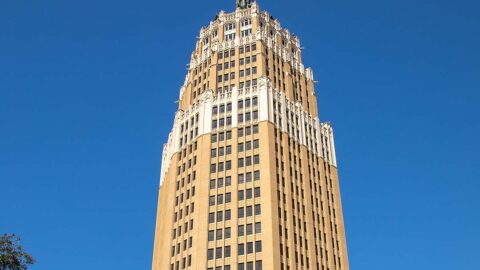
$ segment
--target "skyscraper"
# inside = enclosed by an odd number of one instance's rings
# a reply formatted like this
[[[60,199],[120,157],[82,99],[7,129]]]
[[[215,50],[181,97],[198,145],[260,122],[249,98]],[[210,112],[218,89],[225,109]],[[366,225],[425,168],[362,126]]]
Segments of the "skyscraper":
[[[261,270],[314,269],[349,270],[333,136],[331,124],[319,122],[312,70],[302,64],[300,41],[267,12],[260,10],[255,1],[238,1],[234,12],[228,13],[221,11],[209,25],[201,29],[190,63],[184,84],[181,88],[173,127],[163,150],[160,186],[152,270]]]

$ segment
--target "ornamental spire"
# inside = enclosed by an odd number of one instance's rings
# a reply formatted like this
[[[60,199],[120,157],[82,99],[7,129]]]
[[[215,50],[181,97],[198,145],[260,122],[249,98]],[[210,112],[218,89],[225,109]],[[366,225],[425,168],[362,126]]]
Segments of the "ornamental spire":
[[[254,1],[256,0],[236,0],[236,7],[239,8],[243,9],[251,7],[252,3],[256,2]]]

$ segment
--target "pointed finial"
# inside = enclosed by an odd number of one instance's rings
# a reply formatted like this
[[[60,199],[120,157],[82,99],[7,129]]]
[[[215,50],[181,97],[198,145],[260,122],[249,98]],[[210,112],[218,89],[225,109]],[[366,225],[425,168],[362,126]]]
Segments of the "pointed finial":
[[[236,7],[239,8],[243,9],[251,7],[252,3],[256,2],[254,1],[256,0],[236,0]]]

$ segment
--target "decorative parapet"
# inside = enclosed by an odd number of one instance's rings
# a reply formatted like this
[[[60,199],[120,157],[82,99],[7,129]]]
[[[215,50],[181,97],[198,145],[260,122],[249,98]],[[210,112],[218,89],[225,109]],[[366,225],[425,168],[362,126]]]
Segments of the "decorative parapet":
[[[318,156],[323,158],[332,165],[337,167],[333,136],[333,129],[329,123],[320,123],[318,118],[308,113],[301,103],[292,101],[283,93],[274,88],[269,78],[263,77],[258,79],[257,85],[239,89],[235,87],[230,91],[213,95],[213,90],[207,90],[200,95],[197,102],[184,111],[179,109],[176,113],[174,124],[167,141],[163,148],[161,175],[161,185],[166,174],[173,156],[201,136],[219,130],[234,128],[239,126],[252,124],[264,121],[269,121],[290,137]],[[231,122],[220,126],[212,127],[212,120],[217,120],[220,116],[211,114],[213,106],[228,105],[232,107],[227,116],[231,117]],[[253,106],[239,110],[238,105],[239,100],[248,99],[252,100],[257,97],[259,105]],[[239,122],[239,114],[254,113],[259,117]]]

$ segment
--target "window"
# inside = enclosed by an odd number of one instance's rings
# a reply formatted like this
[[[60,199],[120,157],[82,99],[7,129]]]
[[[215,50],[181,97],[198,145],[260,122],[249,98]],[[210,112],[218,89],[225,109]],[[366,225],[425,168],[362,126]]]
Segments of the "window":
[[[225,184],[226,186],[230,186],[231,184],[231,176],[227,176],[226,178],[225,176]]]
[[[211,155],[212,159],[214,157],[216,157],[216,148],[212,149],[211,150]]]
[[[225,24],[225,31],[227,31],[235,29],[235,23],[229,23]]]
[[[217,142],[217,135],[216,134],[212,134],[211,136],[211,140],[212,144],[213,142]]]
[[[214,255],[214,253],[213,249],[208,249],[207,254],[207,256],[208,260],[212,260]]]
[[[239,174],[238,177],[238,183],[241,184],[239,183],[244,183],[244,174]]]
[[[219,205],[223,204],[223,198],[224,200],[223,194],[219,194],[218,196],[217,194],[217,204]]]
[[[256,241],[255,244],[255,252],[261,252],[262,250],[262,245],[261,241]]]
[[[260,204],[256,204],[255,207],[255,215],[260,215],[261,213],[261,208]]]
[[[242,244],[238,244],[238,255],[244,255],[245,253],[245,247],[243,243]],[[213,257],[213,254],[212,255]]]
[[[222,258],[222,249],[223,248],[220,247],[216,248],[216,259]]]
[[[251,224],[247,224],[246,228],[246,232],[248,236],[249,235],[253,234],[253,225]]]
[[[251,166],[252,162],[252,158],[249,156],[245,158],[245,165],[247,166]]]
[[[246,178],[246,182],[251,182],[252,178],[252,173],[251,172],[247,172],[245,178]]]
[[[255,233],[261,233],[261,222],[256,222],[255,225]]]
[[[229,227],[227,228],[225,228],[225,234],[224,237],[225,235],[225,239],[229,239],[231,236],[231,228]]]
[[[244,190],[239,190],[238,193],[238,200],[244,200]]]
[[[223,233],[222,229],[217,229],[216,238],[218,240],[222,240],[223,238]]]
[[[254,164],[259,164],[259,155],[254,155]]]
[[[239,225],[238,228],[238,236],[244,236],[244,227],[245,229],[244,225]]]
[[[226,34],[225,36],[225,40],[227,41],[236,39],[235,38],[235,33],[230,33],[232,34]]]
[[[260,197],[260,187],[256,187],[254,190],[254,196],[255,198]]]
[[[216,164],[211,164],[211,168],[210,171],[211,173],[215,173],[216,171]]]
[[[254,171],[254,180],[260,180],[260,171],[256,170],[258,171]]]
[[[231,210],[226,210],[225,213],[225,220],[228,221],[226,220],[231,220]]]
[[[214,223],[215,221],[215,213],[209,213],[209,223]]]
[[[253,253],[253,242],[248,242],[247,245],[247,254],[249,254]]]
[[[244,159],[243,158],[239,158],[238,161],[238,166],[239,168],[244,167]]]
[[[244,144],[243,143],[239,143],[238,146],[238,152],[243,152],[244,150]]]
[[[232,151],[232,147],[230,146],[226,146],[226,154],[229,155],[230,155]]]
[[[210,196],[209,199],[209,206],[211,206],[215,205],[215,196]]]
[[[259,148],[259,140],[257,139],[253,141],[253,148],[255,149]]]
[[[231,168],[231,161],[226,161],[225,164],[225,168],[226,170],[230,170]]]
[[[230,246],[225,246],[224,255],[224,257],[230,257],[231,255],[231,251]]]
[[[240,207],[239,209],[238,207],[238,218],[243,218],[245,215],[245,209],[244,207]]]
[[[231,201],[231,193],[229,192],[225,194],[225,203],[230,203]]]
[[[253,119],[256,120],[258,120],[258,111],[253,111],[252,116],[253,114]]]
[[[248,217],[252,216],[252,206],[247,206],[246,209],[246,216]]]
[[[247,189],[246,192],[246,199],[251,199],[252,197],[252,189],[250,188],[251,189]]]
[[[223,221],[223,212],[222,211],[218,211],[217,214],[217,222],[219,222]]]
[[[216,182],[215,179],[211,179],[213,180],[210,180],[210,189],[214,189],[215,187]]]
[[[254,125],[253,128],[253,134],[258,134],[259,130],[258,125]]]
[[[218,181],[217,186],[219,188],[223,187],[223,178],[218,178],[218,179],[217,183]]]
[[[250,26],[252,24],[252,20],[251,18],[247,18],[241,21],[241,26],[244,27]]]
[[[211,229],[208,233],[208,241],[214,241],[214,231],[212,230]]]

